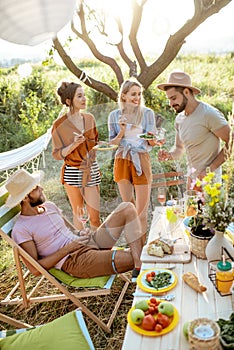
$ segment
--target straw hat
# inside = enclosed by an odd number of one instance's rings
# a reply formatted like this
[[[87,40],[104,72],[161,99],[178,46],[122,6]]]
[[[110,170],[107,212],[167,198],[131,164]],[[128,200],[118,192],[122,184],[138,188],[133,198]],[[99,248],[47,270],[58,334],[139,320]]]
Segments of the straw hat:
[[[171,87],[180,86],[182,87],[191,89],[195,94],[199,94],[201,91],[201,90],[191,85],[191,79],[189,75],[184,72],[180,71],[173,71],[169,76],[167,83],[157,85],[158,88],[164,91],[166,87]]]
[[[7,207],[12,208],[20,203],[33,189],[37,187],[37,186],[43,178],[45,172],[41,171],[37,171],[32,174],[23,169],[19,169],[21,170],[16,171],[8,180],[5,185],[6,188],[9,193],[6,203],[5,203]]]

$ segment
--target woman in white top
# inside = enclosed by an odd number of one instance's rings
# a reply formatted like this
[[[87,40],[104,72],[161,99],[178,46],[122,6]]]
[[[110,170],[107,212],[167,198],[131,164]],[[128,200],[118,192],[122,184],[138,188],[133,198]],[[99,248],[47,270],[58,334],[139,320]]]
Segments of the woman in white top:
[[[135,204],[141,223],[143,235],[143,240],[145,240],[147,228],[147,215],[150,196],[152,177],[151,165],[149,153],[153,147],[157,144],[156,139],[148,140],[139,138],[139,134],[151,132],[155,135],[155,117],[154,112],[150,109],[145,107],[142,94],[143,90],[142,86],[138,81],[130,79],[123,82],[119,95],[119,108],[111,112],[108,118],[109,138],[111,143],[119,146],[115,154],[114,169],[114,179],[117,183],[122,200],[126,202],[129,201]]]

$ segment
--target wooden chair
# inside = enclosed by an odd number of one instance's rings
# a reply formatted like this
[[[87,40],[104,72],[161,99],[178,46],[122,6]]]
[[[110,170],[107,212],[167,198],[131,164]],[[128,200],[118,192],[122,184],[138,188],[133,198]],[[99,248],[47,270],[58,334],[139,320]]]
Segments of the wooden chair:
[[[19,328],[23,328],[27,329],[28,328],[32,328],[32,326],[28,324],[21,321],[17,320],[16,319],[5,315],[1,313],[0,314],[0,322],[3,322],[8,324],[14,327]],[[1,335],[0,337],[1,339]]]
[[[117,275],[86,279],[75,278],[59,270],[51,269],[51,272],[46,270],[36,261],[11,238],[10,234],[16,218],[20,211],[20,206],[10,209],[5,206],[5,202],[8,195],[7,190],[3,184],[0,188],[0,236],[12,246],[15,263],[18,277],[18,281],[14,287],[0,303],[2,305],[20,304],[26,307],[33,303],[48,302],[48,301],[68,299],[72,301],[76,306],[81,308],[83,312],[101,327],[105,331],[109,333],[111,332],[111,326],[114,320],[115,316],[127,290],[130,281],[125,274],[120,274],[119,276],[124,282],[124,283],[116,303],[113,303],[113,309],[107,323],[105,323],[99,318],[88,308],[81,302],[81,298],[93,296],[107,295],[111,295],[111,288],[116,276]],[[39,277],[35,277],[37,283],[30,290],[26,284],[31,275],[30,271],[25,269],[25,265],[23,264],[23,260],[27,261],[39,271],[41,275]],[[43,282],[48,283],[48,281],[59,290],[59,294],[41,295],[41,290],[39,296],[35,294]],[[74,292],[70,292],[70,286],[74,286],[83,287]],[[68,281],[69,285],[69,287],[63,284]],[[63,279],[65,274],[65,279],[59,280],[60,276]],[[48,288],[45,289],[48,294]],[[106,301],[103,297],[103,303]],[[90,287],[86,289],[87,285]],[[51,274],[52,272],[56,277]]]
[[[186,179],[184,173],[181,171],[172,171],[168,172],[161,173],[155,174],[153,174],[152,179],[151,192],[151,196],[150,200],[152,209],[153,209],[153,189],[161,187],[165,187],[178,186],[179,192],[180,190],[181,197],[183,197],[184,190],[184,186],[186,183]]]

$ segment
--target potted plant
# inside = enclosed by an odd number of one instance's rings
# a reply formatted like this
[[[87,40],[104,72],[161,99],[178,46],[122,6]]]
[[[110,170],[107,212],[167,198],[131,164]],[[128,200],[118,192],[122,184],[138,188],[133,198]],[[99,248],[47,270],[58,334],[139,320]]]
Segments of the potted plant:
[[[191,252],[199,258],[204,259],[206,259],[206,247],[209,241],[214,235],[214,230],[211,228],[206,226],[206,225],[203,214],[203,203],[202,199],[198,199],[197,202],[196,207],[197,207],[195,215],[188,217],[187,222],[187,228],[190,234],[189,236],[190,240],[190,244]]]

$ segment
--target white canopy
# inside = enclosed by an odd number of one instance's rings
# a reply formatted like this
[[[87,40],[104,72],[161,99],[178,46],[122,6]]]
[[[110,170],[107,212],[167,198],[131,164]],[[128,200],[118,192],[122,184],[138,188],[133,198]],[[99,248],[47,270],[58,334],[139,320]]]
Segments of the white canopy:
[[[1,17],[0,26],[0,37],[6,40],[17,44],[32,45],[36,45],[46,40],[53,38],[67,23],[71,21],[75,10],[76,0],[20,0],[22,1],[14,0],[0,0],[0,13]]]

